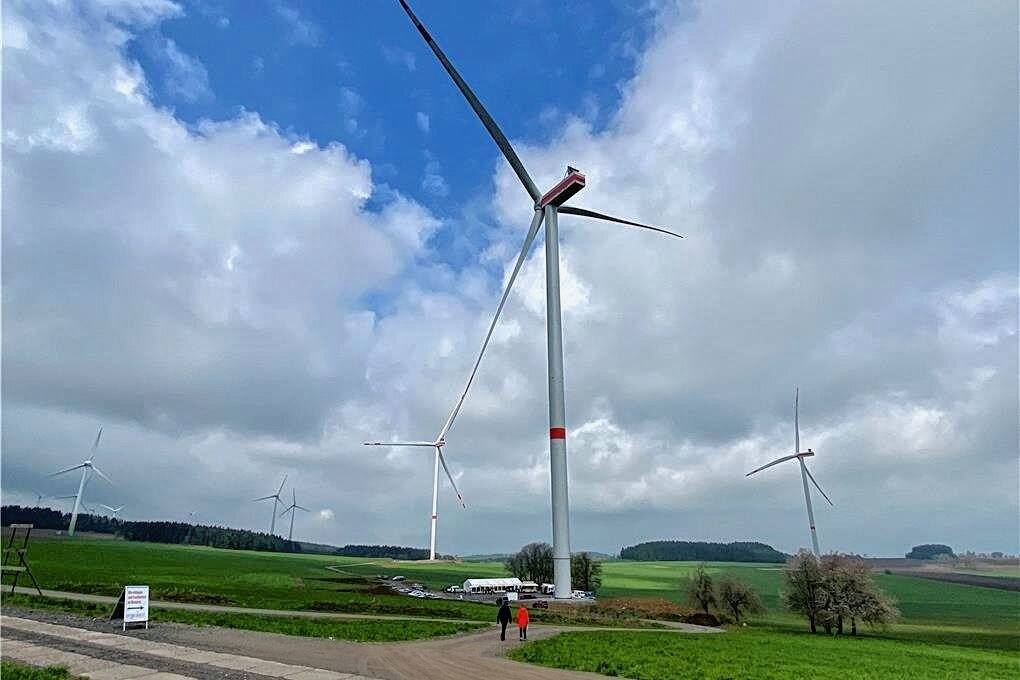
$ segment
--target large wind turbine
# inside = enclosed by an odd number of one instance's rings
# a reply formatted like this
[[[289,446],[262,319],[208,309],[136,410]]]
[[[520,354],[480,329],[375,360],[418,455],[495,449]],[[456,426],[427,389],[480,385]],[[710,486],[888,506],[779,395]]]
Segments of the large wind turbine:
[[[405,0],[398,1],[501,151],[529,195],[534,214],[514,271],[509,280],[497,312],[497,317],[543,221],[545,225],[548,373],[549,378],[550,452],[555,598],[571,598],[569,528],[563,362],[559,280],[558,213],[599,219],[655,231],[679,237],[679,235],[667,230],[564,204],[570,198],[585,186],[585,176],[568,165],[565,177],[545,194],[540,192],[506,137],[409,6]],[[430,445],[439,446],[440,439]]]
[[[301,510],[306,512],[310,512],[307,508],[300,506],[296,503],[296,490],[292,488],[292,504],[279,514],[282,516],[291,513],[289,534],[288,535],[288,541],[292,541],[294,522],[294,517],[296,514],[295,510]]]
[[[112,484],[112,481],[94,465],[93,461],[99,444],[102,433],[102,427],[100,427],[97,436],[91,449],[89,457],[81,463],[53,473],[49,476],[57,476],[80,468],[82,472],[77,493],[73,496],[75,500],[72,511],[68,531],[68,536],[73,536],[74,534],[78,513],[82,503],[82,497],[85,485],[89,477],[90,471],[95,473],[107,482]]]
[[[257,502],[271,499],[274,500],[272,519],[271,522],[270,535],[274,535],[275,531],[275,520],[277,516],[277,505],[282,502],[280,495],[285,484],[288,476],[286,473],[277,492],[271,495],[255,499],[253,502]]]
[[[815,555],[819,557],[820,551],[808,482],[808,478],[829,504],[833,505],[832,501],[827,496],[808,469],[805,463],[805,458],[815,456],[814,452],[809,447],[805,452],[800,452],[799,419],[799,387],[795,391],[795,450],[794,454],[779,458],[748,473],[747,477],[770,467],[789,460],[797,459],[800,467],[813,549]]]

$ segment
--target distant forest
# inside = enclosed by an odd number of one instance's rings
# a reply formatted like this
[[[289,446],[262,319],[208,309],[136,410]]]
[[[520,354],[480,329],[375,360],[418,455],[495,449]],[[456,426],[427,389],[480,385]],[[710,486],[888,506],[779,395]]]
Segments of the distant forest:
[[[430,554],[427,549],[385,545],[346,545],[341,548],[337,548],[334,554],[340,556],[374,558],[389,558],[397,560],[427,560]],[[447,559],[447,556],[436,556],[442,559]]]
[[[99,515],[79,513],[76,527],[77,531],[110,534],[120,536],[126,540],[173,544],[201,545],[219,548],[275,552],[301,552],[301,544],[264,533],[222,527],[163,521],[126,521]],[[66,530],[70,521],[70,514],[48,508],[12,506],[0,507],[0,522],[4,527],[13,524],[31,524],[40,529]]]
[[[711,561],[744,562],[785,563],[789,556],[776,550],[770,546],[759,542],[741,542],[721,543],[672,540],[647,542],[623,548],[620,554],[621,559],[641,561]]]

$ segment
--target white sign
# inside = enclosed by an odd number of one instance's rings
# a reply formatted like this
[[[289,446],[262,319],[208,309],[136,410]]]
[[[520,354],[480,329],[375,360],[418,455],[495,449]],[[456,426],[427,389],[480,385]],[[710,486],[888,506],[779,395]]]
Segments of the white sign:
[[[149,611],[149,586],[125,586],[124,593],[124,605],[123,620],[125,630],[128,623],[144,623],[148,629]]]

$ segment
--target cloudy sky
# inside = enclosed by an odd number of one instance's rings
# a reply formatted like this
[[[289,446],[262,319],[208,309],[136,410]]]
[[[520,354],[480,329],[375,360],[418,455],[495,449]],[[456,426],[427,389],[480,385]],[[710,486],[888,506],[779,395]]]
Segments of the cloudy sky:
[[[552,185],[569,162],[589,176],[580,204],[675,228],[685,241],[568,217],[560,220],[572,547],[608,551],[648,539],[762,540],[788,552],[809,544],[799,474],[791,463],[746,480],[743,473],[793,449],[793,389],[801,389],[802,442],[818,453],[809,465],[836,507],[815,505],[822,549],[895,556],[922,542],[947,542],[959,549],[1018,551],[1017,9],[1015,2],[678,3],[664,1],[457,3],[419,0],[418,12],[513,141],[540,188]],[[96,461],[116,484],[89,483],[89,501],[125,506],[127,518],[187,518],[253,529],[267,529],[270,507],[250,500],[272,492],[287,473],[308,513],[298,519],[295,537],[325,542],[427,544],[432,469],[427,450],[365,449],[366,438],[431,438],[440,428],[466,377],[532,213],[527,195],[396,3],[125,0],[9,0],[3,11],[3,502],[72,493],[76,479],[43,475],[83,459],[99,425],[105,430]],[[469,507],[460,510],[447,483],[441,488],[439,549],[462,554],[508,550],[550,537],[543,251],[539,244],[527,262],[445,452]]]

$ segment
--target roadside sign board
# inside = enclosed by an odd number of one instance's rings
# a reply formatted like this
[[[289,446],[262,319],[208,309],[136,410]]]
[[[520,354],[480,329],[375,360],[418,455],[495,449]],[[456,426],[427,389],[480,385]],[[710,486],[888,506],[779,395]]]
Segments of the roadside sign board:
[[[128,624],[144,623],[148,630],[149,610],[149,586],[125,586],[110,618],[111,621],[117,618],[122,618],[123,623],[122,630],[126,630]]]

